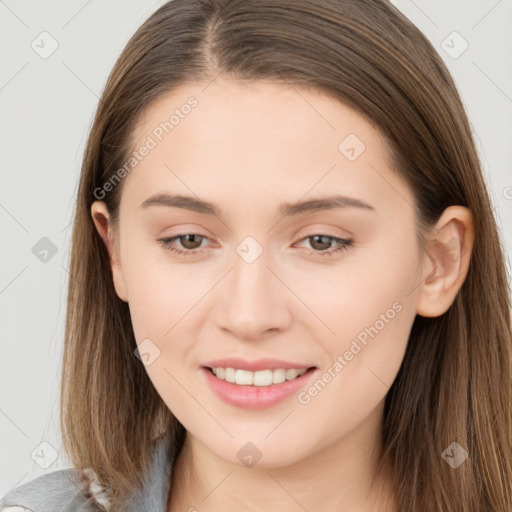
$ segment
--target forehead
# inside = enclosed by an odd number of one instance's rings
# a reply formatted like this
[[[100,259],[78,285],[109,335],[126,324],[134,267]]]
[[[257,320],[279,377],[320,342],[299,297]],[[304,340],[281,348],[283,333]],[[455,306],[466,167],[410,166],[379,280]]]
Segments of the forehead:
[[[171,131],[175,139],[189,128],[194,131],[198,143],[204,143],[230,140],[231,146],[251,142],[273,142],[277,145],[297,142],[306,138],[315,143],[314,149],[322,139],[329,146],[337,148],[337,143],[344,134],[352,133],[363,139],[372,139],[374,149],[380,134],[355,110],[338,100],[320,91],[270,81],[242,82],[218,78],[211,83],[186,83],[162,96],[150,105],[139,118],[132,139],[140,144],[147,134],[154,132],[155,137],[159,138],[159,128],[163,128],[162,138],[167,138]],[[166,131],[162,125],[170,120],[172,127]],[[192,109],[188,106],[192,97],[196,104]]]
[[[136,152],[146,144],[152,147],[137,163],[127,178],[134,183],[130,188],[141,196],[176,187],[187,193],[206,194],[214,188],[229,197],[234,194],[249,199],[260,193],[280,201],[298,199],[314,189],[315,194],[326,192],[350,193],[366,188],[370,196],[395,194],[402,185],[390,167],[390,156],[379,131],[349,106],[321,92],[273,82],[239,82],[216,78],[212,83],[188,83],[160,97],[140,116],[132,138],[132,149]]]

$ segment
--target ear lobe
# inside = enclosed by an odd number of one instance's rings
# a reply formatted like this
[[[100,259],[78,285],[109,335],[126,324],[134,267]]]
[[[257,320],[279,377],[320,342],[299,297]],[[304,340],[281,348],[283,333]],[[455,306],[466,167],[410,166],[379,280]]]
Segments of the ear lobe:
[[[442,315],[449,309],[465,279],[468,271],[471,253],[474,241],[474,226],[473,215],[468,208],[461,206],[450,206],[444,211],[436,225],[433,236],[430,241],[425,255],[430,261],[433,268],[421,284],[417,302],[417,314],[426,317],[436,317]]]
[[[107,249],[109,256],[109,263],[111,270],[115,289],[117,294],[121,300],[128,302],[127,298],[126,287],[120,260],[112,227],[110,221],[110,215],[105,203],[101,201],[95,201],[91,207],[91,213],[95,226]]]

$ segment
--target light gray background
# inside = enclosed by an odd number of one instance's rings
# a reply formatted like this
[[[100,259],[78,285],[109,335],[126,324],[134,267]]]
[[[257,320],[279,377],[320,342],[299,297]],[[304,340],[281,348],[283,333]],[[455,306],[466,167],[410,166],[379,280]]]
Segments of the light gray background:
[[[142,22],[164,2],[113,0],[32,1],[0,0],[0,116],[2,129],[0,143],[0,217],[2,244],[0,272],[1,342],[0,403],[0,497],[13,487],[45,473],[71,465],[62,449],[58,416],[60,365],[63,343],[70,223],[83,149],[98,98],[110,70],[128,39]],[[415,0],[394,0],[394,4],[424,32],[438,50],[454,77],[471,120],[508,256],[512,251],[512,0]],[[31,250],[44,236],[56,246],[56,254],[48,253],[44,263]],[[42,52],[51,48],[51,37],[59,44],[57,50],[44,60],[30,45]],[[470,46],[456,58],[464,43],[453,31],[458,32]],[[52,36],[39,36],[44,30]]]

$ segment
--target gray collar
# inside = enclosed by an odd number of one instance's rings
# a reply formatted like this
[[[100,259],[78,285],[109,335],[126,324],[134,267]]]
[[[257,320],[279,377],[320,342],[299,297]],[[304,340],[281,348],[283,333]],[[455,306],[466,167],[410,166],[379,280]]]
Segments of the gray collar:
[[[152,446],[152,460],[148,471],[144,479],[144,484],[142,492],[134,495],[130,503],[130,508],[128,512],[139,512],[143,510],[149,512],[166,512],[171,480],[172,470],[174,460],[171,453],[169,436],[163,436],[153,441]]]
[[[98,508],[91,503],[80,479],[80,471],[75,468],[69,468],[54,471],[40,476],[9,491],[0,501],[0,510],[4,507],[24,507],[34,512],[97,512]],[[129,509],[125,512],[166,512],[171,481],[172,469],[176,455],[170,448],[172,439],[167,434],[154,440],[151,445],[151,461],[147,472],[144,476],[144,484],[141,492],[134,494],[129,502]]]

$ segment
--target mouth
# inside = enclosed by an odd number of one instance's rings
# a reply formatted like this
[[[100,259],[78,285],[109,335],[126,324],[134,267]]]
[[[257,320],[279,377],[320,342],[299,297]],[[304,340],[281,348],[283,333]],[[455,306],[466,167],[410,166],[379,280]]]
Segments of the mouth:
[[[313,366],[306,368],[284,368],[268,369],[253,371],[228,367],[211,367],[205,366],[204,368],[217,378],[217,379],[240,386],[263,387],[273,386],[298,379],[305,374],[317,368]]]
[[[296,394],[311,381],[319,369],[315,366],[300,369],[294,368],[283,369],[281,368],[261,370],[255,372],[232,368],[202,366],[200,369],[208,386],[215,396],[225,403],[238,408],[250,410],[258,410],[270,407],[289,398]]]

